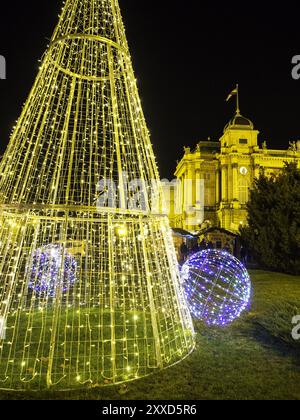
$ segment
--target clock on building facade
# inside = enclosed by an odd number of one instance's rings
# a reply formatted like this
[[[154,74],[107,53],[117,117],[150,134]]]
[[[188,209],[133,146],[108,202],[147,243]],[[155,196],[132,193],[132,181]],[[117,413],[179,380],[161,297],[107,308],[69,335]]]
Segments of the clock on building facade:
[[[245,175],[244,176],[248,174],[248,169],[245,167],[243,165],[240,169],[240,170],[241,175]]]

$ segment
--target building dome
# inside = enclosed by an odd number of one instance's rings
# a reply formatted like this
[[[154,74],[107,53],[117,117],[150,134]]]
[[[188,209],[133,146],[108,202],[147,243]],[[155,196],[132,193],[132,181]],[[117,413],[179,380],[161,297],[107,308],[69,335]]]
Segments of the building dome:
[[[254,124],[247,118],[246,118],[243,116],[238,112],[236,114],[229,122],[225,127],[224,130],[224,132],[229,129],[246,130],[253,130],[254,128]]]

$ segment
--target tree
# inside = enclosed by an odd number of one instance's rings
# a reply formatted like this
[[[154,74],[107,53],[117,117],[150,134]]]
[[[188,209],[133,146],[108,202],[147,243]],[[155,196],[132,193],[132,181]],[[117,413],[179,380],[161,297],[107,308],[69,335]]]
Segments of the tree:
[[[297,168],[297,163],[286,163],[283,171],[279,176],[268,178],[263,174],[260,178],[255,180],[253,188],[250,193],[250,199],[247,205],[248,215],[248,226],[241,229],[241,235],[242,241],[246,246],[260,265],[265,268],[292,274],[300,274],[300,172]]]

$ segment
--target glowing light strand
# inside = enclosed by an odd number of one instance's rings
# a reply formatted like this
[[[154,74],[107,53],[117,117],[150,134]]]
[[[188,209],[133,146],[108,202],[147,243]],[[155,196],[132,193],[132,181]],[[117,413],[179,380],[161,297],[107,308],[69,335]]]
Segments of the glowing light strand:
[[[73,286],[76,280],[77,264],[76,260],[66,251],[65,252],[61,246],[50,244],[35,251],[32,262],[28,268],[30,270],[29,279],[29,288],[36,292],[40,296],[50,295],[52,298],[56,295],[58,290],[63,293],[66,293],[68,289]]]
[[[0,387],[10,389],[72,388],[80,386],[105,385],[135,379],[177,362],[189,354],[194,346],[193,327],[180,282],[175,253],[166,217],[153,215],[153,201],[149,194],[135,211],[124,209],[125,171],[129,179],[138,179],[148,186],[154,179],[159,186],[159,175],[142,109],[120,12],[117,0],[67,0],[61,12],[59,22],[41,63],[39,73],[22,113],[13,130],[10,142],[0,165],[0,319],[5,328],[5,339],[0,337]],[[97,184],[104,179],[116,184],[115,205],[97,209]],[[51,247],[58,257],[50,259]],[[123,197],[119,206],[117,194]],[[162,194],[157,186],[156,197]]]
[[[181,272],[187,299],[191,311],[195,318],[203,321],[209,325],[218,325],[223,326],[230,323],[239,317],[249,304],[251,293],[251,283],[249,275],[242,263],[227,252],[215,250],[205,250],[192,256],[183,266]]]

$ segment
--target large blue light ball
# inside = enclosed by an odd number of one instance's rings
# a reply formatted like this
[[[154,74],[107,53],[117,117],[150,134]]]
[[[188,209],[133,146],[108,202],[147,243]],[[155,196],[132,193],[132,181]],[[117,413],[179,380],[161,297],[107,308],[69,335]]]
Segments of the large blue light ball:
[[[192,256],[188,260],[183,266],[181,271],[183,283],[187,300],[192,314],[195,318],[201,320],[209,325],[216,325],[223,326],[228,324],[237,319],[250,303],[251,289],[251,281],[248,272],[242,263],[237,259],[227,252],[215,250],[205,250]]]
[[[74,257],[60,245],[54,244],[50,244],[37,249],[34,253],[29,268],[29,289],[33,290],[39,297],[54,297],[59,293],[66,293],[74,284],[76,280],[77,263]]]

